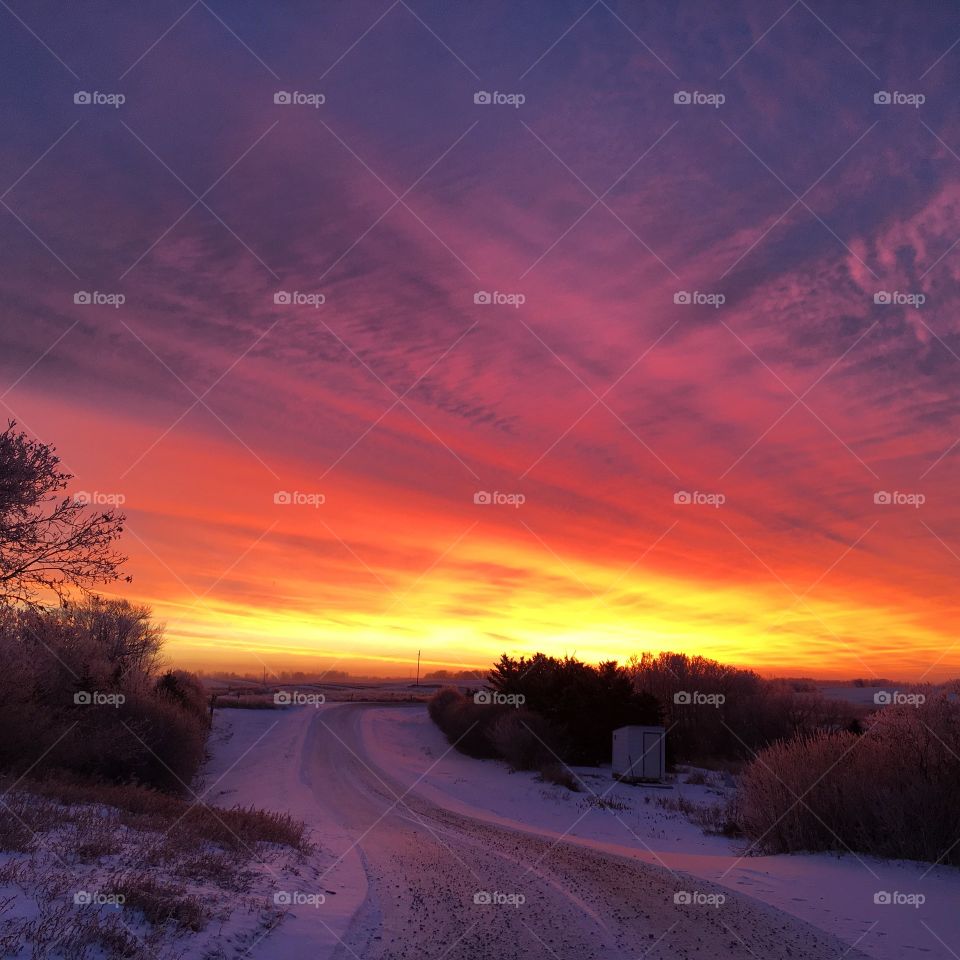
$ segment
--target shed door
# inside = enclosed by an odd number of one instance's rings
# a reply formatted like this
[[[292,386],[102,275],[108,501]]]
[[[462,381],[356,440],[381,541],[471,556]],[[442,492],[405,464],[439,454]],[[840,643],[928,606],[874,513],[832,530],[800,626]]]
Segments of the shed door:
[[[662,775],[660,767],[660,740],[662,736],[658,733],[645,731],[643,735],[642,777],[646,779],[659,779]]]

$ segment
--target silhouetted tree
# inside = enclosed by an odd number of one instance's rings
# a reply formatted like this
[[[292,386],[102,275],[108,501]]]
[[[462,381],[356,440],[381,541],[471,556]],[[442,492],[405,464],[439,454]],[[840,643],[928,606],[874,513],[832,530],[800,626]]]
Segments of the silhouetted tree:
[[[38,596],[50,590],[62,600],[73,587],[86,592],[94,584],[111,582],[121,578],[119,568],[125,559],[111,548],[121,534],[125,518],[115,511],[93,512],[75,499],[59,496],[73,476],[60,469],[60,461],[51,445],[32,440],[10,420],[6,429],[0,435],[0,603],[39,604]]]
[[[537,652],[532,658],[513,659],[504,654],[489,674],[489,683],[498,693],[523,695],[525,707],[545,720],[560,740],[562,759],[571,763],[596,764],[610,760],[612,745],[611,732],[618,727],[633,724],[660,724],[661,711],[658,701],[650,694],[635,690],[630,673],[612,660],[594,667],[570,656],[560,660]]]

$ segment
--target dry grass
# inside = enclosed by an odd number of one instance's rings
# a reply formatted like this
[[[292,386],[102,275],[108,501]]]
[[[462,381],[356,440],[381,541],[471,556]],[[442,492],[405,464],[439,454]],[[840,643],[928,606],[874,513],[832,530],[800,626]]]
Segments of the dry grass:
[[[0,850],[25,853],[30,851],[35,847],[34,833],[23,821],[19,816],[7,809],[0,809]]]
[[[630,806],[624,801],[618,798],[602,795],[588,797],[581,803],[582,807],[589,809],[595,809],[607,811],[614,811],[625,812],[630,810]]]
[[[704,804],[691,801],[682,797],[663,797],[657,799],[657,805],[664,809],[671,810],[681,813],[689,820],[699,826],[707,834],[731,837],[741,836],[742,832],[733,817],[729,803],[719,802]]]
[[[214,704],[215,709],[221,708],[271,710],[280,708],[279,704],[275,703],[273,694],[255,695],[220,695],[216,697]]]
[[[61,957],[65,960],[84,960],[92,955],[106,956],[112,960],[145,960],[156,957],[156,953],[127,928],[118,914],[103,916],[95,911],[75,911],[67,906],[52,907],[48,905],[42,908],[37,917],[28,921],[15,920],[5,923],[0,934],[0,956],[18,956],[27,944],[32,946],[32,958]]]
[[[19,783],[5,793],[0,810],[0,956],[18,956],[35,960],[177,960],[182,956],[186,938],[205,945],[203,956],[219,957],[217,942],[224,923],[248,928],[244,935],[254,937],[283,919],[272,905],[272,886],[280,874],[298,876],[306,854],[312,853],[304,825],[285,815],[252,809],[225,810],[189,802],[145,788],[47,780],[40,783]],[[77,900],[79,893],[105,898]],[[272,864],[265,874],[260,865]]]
[[[199,842],[208,841],[224,847],[253,849],[257,843],[268,843],[291,847],[302,852],[309,852],[305,825],[287,814],[242,807],[224,809],[184,799],[147,788],[130,785],[95,784],[76,781],[50,779],[28,785],[31,795],[74,806],[93,805],[112,807],[120,812],[120,823],[139,829],[175,830]],[[29,824],[35,831],[62,821],[64,813],[54,805],[39,804],[33,799],[24,808],[25,818],[39,819],[43,822]]]
[[[172,923],[181,930],[199,931],[204,928],[210,912],[199,897],[189,894],[183,886],[158,880],[143,871],[114,875],[110,883],[110,889],[124,898],[124,910],[139,910],[151,926],[158,927]]]

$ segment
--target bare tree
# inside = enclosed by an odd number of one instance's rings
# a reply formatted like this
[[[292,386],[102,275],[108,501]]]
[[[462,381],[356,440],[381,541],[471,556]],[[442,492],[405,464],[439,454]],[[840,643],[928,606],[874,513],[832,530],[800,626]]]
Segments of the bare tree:
[[[95,584],[130,578],[120,574],[119,568],[126,558],[114,551],[111,546],[121,536],[125,517],[114,510],[91,512],[84,504],[61,494],[73,476],[59,469],[60,461],[51,445],[30,439],[24,432],[17,430],[15,421],[9,421],[6,430],[0,434],[0,605],[21,602],[35,607],[41,602],[44,593],[54,593],[62,601],[73,587],[86,592]]]

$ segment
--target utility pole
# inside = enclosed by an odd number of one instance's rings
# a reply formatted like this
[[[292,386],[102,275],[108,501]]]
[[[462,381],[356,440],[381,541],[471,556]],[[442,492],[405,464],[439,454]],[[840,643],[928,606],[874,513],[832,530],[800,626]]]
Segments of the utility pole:
[[[417,663],[416,686],[419,686],[419,681],[420,659],[421,651],[418,649]]]

